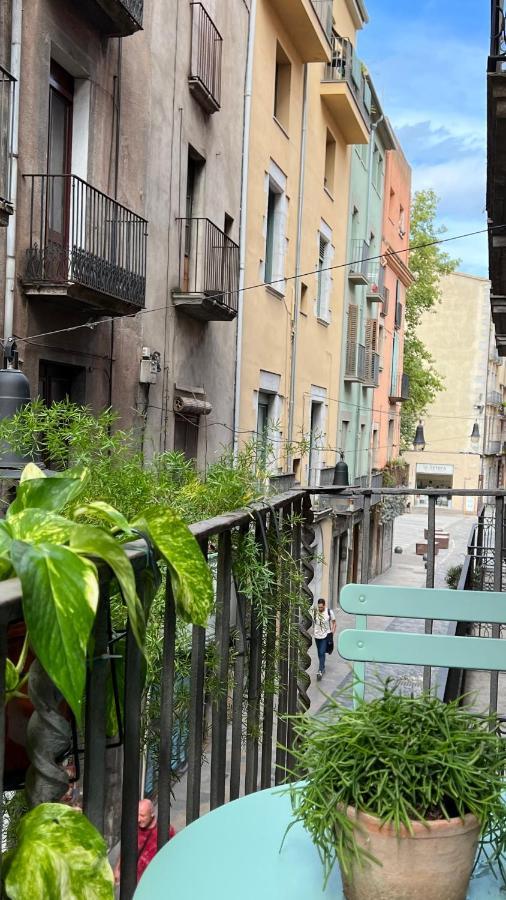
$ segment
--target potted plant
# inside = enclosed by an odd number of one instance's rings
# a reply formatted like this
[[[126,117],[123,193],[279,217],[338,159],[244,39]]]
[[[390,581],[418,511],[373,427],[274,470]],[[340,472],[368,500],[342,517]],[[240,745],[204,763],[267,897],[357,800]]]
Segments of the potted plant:
[[[340,864],[345,898],[354,900],[465,900],[480,836],[489,835],[489,860],[498,859],[506,844],[506,806],[503,799],[506,744],[494,729],[495,719],[475,713],[457,701],[446,704],[430,694],[411,698],[399,695],[389,681],[370,703],[359,699],[354,709],[348,697],[329,698],[323,716],[295,716],[297,774],[306,778],[290,787],[295,822],[302,822],[317,847],[323,863],[326,881],[335,862]]]

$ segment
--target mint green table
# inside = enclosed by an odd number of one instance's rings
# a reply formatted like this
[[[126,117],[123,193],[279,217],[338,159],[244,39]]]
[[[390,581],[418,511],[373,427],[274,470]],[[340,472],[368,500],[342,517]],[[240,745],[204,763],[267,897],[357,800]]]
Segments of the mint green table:
[[[291,819],[290,799],[277,788],[254,794],[228,804],[204,816],[182,831],[162,849],[146,870],[135,893],[135,900],[314,900],[325,897],[340,900],[343,896],[340,876],[336,867],[324,892],[322,885],[322,869],[318,854],[309,837],[300,825],[294,826],[286,839],[283,850],[279,852],[285,830]],[[500,884],[486,868],[479,871],[471,884],[467,900],[500,900]]]

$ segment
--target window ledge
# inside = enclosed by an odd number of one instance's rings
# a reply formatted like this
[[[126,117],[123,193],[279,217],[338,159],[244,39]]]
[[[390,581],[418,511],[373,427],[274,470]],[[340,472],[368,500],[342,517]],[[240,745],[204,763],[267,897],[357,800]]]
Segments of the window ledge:
[[[266,291],[271,294],[278,299],[284,299],[285,295],[285,291],[273,286],[272,284],[265,284]]]
[[[289,139],[289,134],[287,130],[275,115],[274,114],[273,119],[274,121],[280,129],[286,138]]]
[[[329,327],[331,323],[330,318],[326,318],[319,316],[317,316],[317,322],[321,325],[325,327]]]

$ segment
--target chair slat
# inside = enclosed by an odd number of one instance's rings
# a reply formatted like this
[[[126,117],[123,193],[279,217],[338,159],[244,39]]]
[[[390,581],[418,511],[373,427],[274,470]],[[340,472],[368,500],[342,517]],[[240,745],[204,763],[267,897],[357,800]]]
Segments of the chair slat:
[[[493,623],[506,623],[506,594],[497,592],[475,591],[456,591],[449,589],[408,588],[377,585],[365,585],[349,584],[342,589],[340,596],[340,605],[344,611],[356,615],[448,620]]]
[[[488,639],[478,638],[377,631],[366,631],[355,629],[349,629],[342,632],[338,641],[338,652],[344,658],[355,662],[388,663],[406,665],[425,665],[429,666],[500,671],[506,671],[506,642],[500,639]]]

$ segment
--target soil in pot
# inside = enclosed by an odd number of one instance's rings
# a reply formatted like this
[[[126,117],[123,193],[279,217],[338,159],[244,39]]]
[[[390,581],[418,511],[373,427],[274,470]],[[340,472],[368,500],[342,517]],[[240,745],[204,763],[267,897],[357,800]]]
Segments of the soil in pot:
[[[391,824],[381,827],[380,819],[348,808],[348,816],[359,825],[355,833],[358,845],[379,860],[382,865],[367,861],[362,866],[355,864],[349,877],[343,876],[344,893],[347,900],[465,900],[479,840],[480,824],[474,815],[468,815],[462,820],[458,818],[430,821],[427,826],[419,822],[413,822],[413,835],[404,826],[398,835]]]

